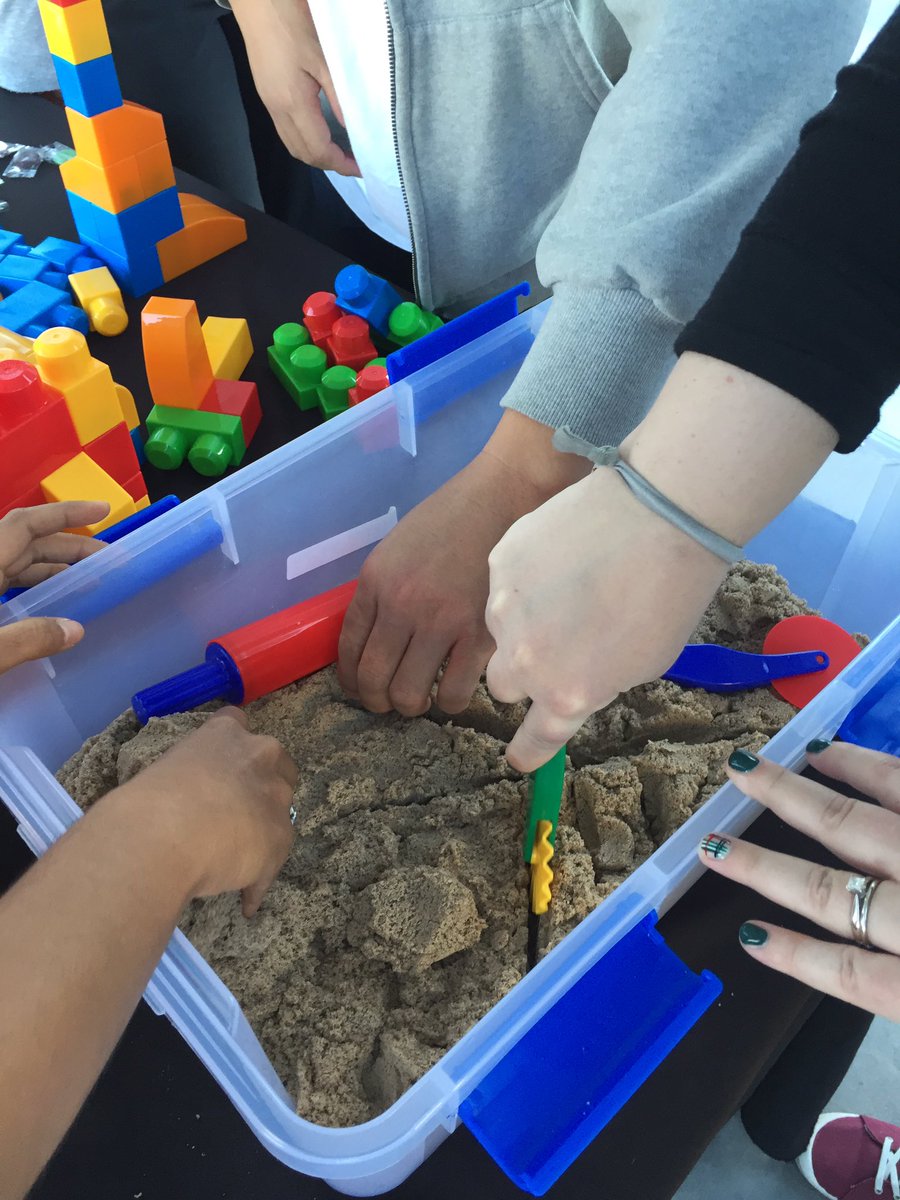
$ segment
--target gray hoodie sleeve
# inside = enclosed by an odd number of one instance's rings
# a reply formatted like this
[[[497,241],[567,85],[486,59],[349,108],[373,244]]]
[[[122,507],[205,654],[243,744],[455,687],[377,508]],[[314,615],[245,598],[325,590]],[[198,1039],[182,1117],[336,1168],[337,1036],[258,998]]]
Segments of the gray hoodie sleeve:
[[[599,109],[568,192],[538,245],[536,264],[542,282],[554,290],[549,314],[503,404],[547,425],[566,428],[594,445],[617,444],[643,417],[674,362],[672,347],[677,334],[703,303],[737,245],[740,233],[796,147],[800,125],[831,97],[836,71],[851,55],[869,6],[864,0],[606,0],[632,47],[627,69]]]

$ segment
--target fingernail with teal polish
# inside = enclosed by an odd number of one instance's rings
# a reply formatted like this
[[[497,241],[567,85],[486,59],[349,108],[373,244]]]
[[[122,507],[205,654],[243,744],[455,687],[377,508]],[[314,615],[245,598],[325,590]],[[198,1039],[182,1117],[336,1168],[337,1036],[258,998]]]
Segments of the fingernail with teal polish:
[[[759,765],[759,758],[751,752],[743,749],[736,749],[730,756],[728,762],[730,767],[735,770],[741,772],[749,772]]]
[[[766,942],[768,938],[768,933],[764,928],[752,923],[745,923],[740,927],[739,934],[740,943],[745,946],[758,947],[763,946]]]
[[[730,853],[731,847],[731,843],[729,839],[717,834],[711,834],[706,836],[701,840],[700,847],[706,857],[717,860],[722,860]]]
[[[809,755],[815,755],[823,752],[832,744],[830,740],[816,738],[809,742],[806,747],[806,753]]]

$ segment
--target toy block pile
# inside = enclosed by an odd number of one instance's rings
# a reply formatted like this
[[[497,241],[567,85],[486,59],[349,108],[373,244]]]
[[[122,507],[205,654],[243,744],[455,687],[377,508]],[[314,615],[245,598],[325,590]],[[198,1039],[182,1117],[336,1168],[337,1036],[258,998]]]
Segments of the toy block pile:
[[[335,292],[320,291],[309,296],[303,306],[303,323],[286,323],[277,328],[267,354],[272,371],[302,411],[318,409],[326,420],[384,390],[389,384],[386,361],[380,351],[409,344],[443,325],[441,319],[410,302],[403,302],[389,283],[356,264],[342,269],[335,278]]]
[[[49,236],[34,248],[26,244],[20,234],[0,229],[0,326],[33,339],[48,328],[66,326],[87,333],[89,328],[109,336],[123,332],[127,325],[127,316],[120,292],[109,270],[80,244]],[[73,306],[73,297],[78,303],[79,307]]]
[[[62,500],[106,500],[111,507],[107,518],[78,532],[94,535],[150,505],[137,451],[139,420],[131,393],[113,380],[109,367],[91,356],[84,335],[76,329],[61,327],[44,331],[34,340],[0,329],[0,516],[15,508]]]
[[[198,197],[178,193],[162,117],[149,109],[123,101],[113,59],[101,0],[37,0],[64,101],[76,156],[60,167],[79,237],[111,271],[119,285],[130,295],[141,296],[247,239],[245,221]]]
[[[187,457],[191,466],[203,476],[219,477],[231,466],[239,466],[259,426],[262,414],[256,384],[239,380],[254,352],[248,326],[244,319],[209,317],[201,324],[195,301],[153,297],[142,311],[142,332],[146,372],[154,406],[146,422],[149,434],[144,451],[149,462],[163,470],[178,469]]]

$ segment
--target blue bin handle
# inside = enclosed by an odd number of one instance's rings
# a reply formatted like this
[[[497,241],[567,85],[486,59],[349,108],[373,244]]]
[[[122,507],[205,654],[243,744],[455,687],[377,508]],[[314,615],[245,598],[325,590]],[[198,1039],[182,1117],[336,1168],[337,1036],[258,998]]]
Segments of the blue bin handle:
[[[624,936],[549,1009],[472,1092],[460,1108],[461,1119],[516,1186],[538,1197],[549,1189],[722,993],[722,983],[708,971],[697,976],[671,951],[655,928],[657,917],[653,911]]]

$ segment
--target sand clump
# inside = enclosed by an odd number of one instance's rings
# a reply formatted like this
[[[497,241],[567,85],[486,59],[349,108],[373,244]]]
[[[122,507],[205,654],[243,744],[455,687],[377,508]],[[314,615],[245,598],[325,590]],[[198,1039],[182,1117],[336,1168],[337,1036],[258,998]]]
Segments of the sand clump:
[[[279,737],[301,769],[295,800],[301,815],[293,851],[255,919],[245,922],[233,895],[194,902],[182,917],[181,928],[231,989],[303,1117],[327,1125],[345,1126],[368,1120],[390,1105],[522,977],[525,965],[527,877],[520,848],[529,785],[506,764],[502,751],[526,710],[495,703],[482,685],[467,712],[450,720],[436,710],[416,720],[370,714],[346,702],[330,669],[250,705],[246,710],[252,729]],[[590,720],[572,741],[557,843],[553,905],[543,923],[545,946],[555,944],[677,829],[724,780],[724,762],[735,745],[758,749],[792,717],[794,710],[768,690],[718,696],[659,681],[633,689]],[[126,713],[85,745],[60,772],[60,781],[84,808],[138,772],[206,718],[202,712],[151,721],[144,730]],[[695,637],[757,652],[773,622],[808,610],[771,568],[745,563],[731,570]]]

